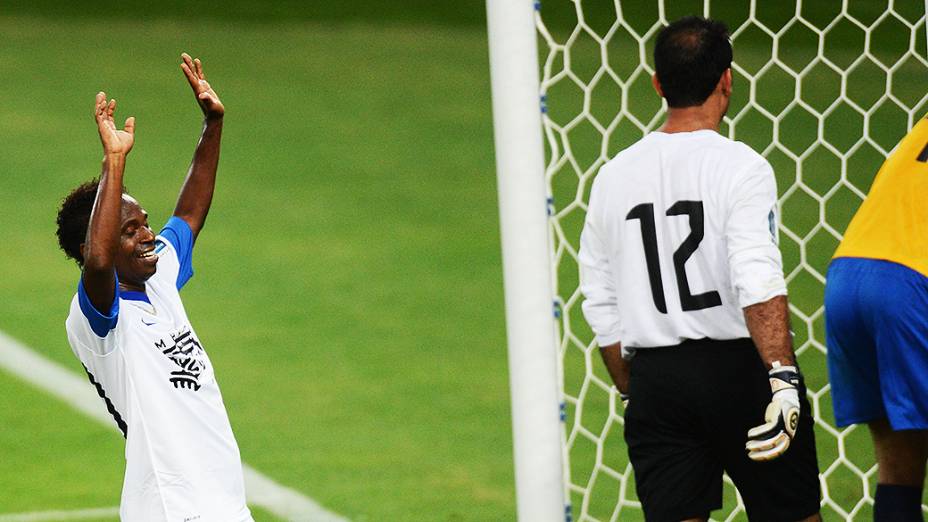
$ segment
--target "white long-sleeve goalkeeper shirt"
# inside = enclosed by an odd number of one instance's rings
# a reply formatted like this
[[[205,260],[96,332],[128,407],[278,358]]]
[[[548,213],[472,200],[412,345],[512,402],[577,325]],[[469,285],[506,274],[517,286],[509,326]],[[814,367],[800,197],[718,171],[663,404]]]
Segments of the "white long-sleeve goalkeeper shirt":
[[[728,139],[709,129],[685,133],[653,132],[620,153],[601,168],[593,184],[579,251],[581,290],[584,295],[583,312],[601,346],[622,342],[627,357],[636,348],[676,345],[688,339],[730,339],[749,337],[742,308],[787,293],[777,241],[777,189],[771,164],[747,146]]]

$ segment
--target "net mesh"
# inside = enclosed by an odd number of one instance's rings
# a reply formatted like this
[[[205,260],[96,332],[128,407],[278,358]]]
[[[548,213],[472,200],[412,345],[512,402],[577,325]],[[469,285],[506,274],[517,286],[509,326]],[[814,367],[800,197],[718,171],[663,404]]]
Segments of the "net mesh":
[[[535,8],[543,73],[541,89],[546,152],[551,238],[563,403],[565,470],[570,505],[568,518],[579,520],[643,520],[622,435],[622,410],[580,309],[582,298],[578,288],[577,249],[590,185],[600,165],[662,123],[664,107],[651,88],[653,39],[669,20],[693,13],[724,20],[730,27],[735,53],[733,99],[720,132],[749,145],[772,162],[777,178],[782,219],[781,244],[790,296],[795,345],[813,403],[823,491],[822,514],[826,520],[870,520],[877,472],[866,427],[835,428],[826,369],[822,299],[827,263],[883,160],[909,128],[928,110],[924,81],[927,76],[924,0],[819,2],[795,0],[721,2],[674,0],[546,0]],[[747,520],[738,494],[726,477],[723,510],[713,513],[717,520]]]

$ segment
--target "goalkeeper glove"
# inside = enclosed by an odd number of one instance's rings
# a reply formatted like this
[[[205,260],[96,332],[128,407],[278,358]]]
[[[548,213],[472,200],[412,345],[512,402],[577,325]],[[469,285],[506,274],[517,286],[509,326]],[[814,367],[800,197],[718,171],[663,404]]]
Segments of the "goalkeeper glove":
[[[765,412],[765,423],[749,430],[746,446],[749,458],[756,461],[764,461],[774,459],[786,452],[797,430],[800,413],[800,404],[798,392],[798,387],[801,378],[797,368],[793,366],[781,366],[779,362],[774,362],[773,367],[769,372],[769,378],[771,389],[773,393],[771,401]]]

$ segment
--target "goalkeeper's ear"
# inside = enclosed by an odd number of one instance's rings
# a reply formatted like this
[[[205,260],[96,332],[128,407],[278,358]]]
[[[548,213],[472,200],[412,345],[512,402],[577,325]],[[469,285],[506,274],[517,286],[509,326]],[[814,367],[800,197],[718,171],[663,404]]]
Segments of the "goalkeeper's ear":
[[[720,78],[716,88],[724,97],[729,98],[732,94],[733,81],[732,72],[731,68],[727,68],[722,74]]]
[[[655,90],[660,97],[664,99],[664,94],[658,77],[656,71],[652,76],[652,85]]]

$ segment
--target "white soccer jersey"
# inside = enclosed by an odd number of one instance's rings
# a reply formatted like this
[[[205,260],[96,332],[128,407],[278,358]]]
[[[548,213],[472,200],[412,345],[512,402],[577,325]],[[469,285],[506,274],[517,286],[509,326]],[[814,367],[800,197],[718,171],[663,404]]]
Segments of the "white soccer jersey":
[[[601,346],[622,342],[625,349],[676,345],[688,339],[729,339],[749,337],[742,308],[786,293],[781,257],[777,244],[776,184],[771,166],[764,158],[742,143],[732,141],[709,129],[685,133],[651,133],[604,165],[593,183],[579,254],[583,312]]]
[[[146,293],[119,291],[108,315],[100,314],[90,302],[81,283],[71,305],[66,327],[71,347],[126,438],[126,468],[120,511],[121,520],[133,522],[244,522],[252,520],[245,498],[241,460],[211,363],[188,319],[178,291],[191,276],[192,232],[184,221],[175,217],[170,220],[155,241],[159,258],[156,273],[146,282]]]

